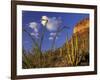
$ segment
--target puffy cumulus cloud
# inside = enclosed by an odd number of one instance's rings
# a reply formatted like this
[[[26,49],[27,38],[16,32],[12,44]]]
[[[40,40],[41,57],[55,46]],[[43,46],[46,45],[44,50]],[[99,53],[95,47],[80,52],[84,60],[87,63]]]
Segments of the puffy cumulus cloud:
[[[39,33],[32,32],[31,35],[35,37],[35,38],[39,38]]]
[[[37,23],[35,22],[30,22],[29,25],[29,27],[33,29],[36,28],[37,28]]]
[[[50,35],[49,40],[53,40],[54,38],[55,37],[51,36]],[[58,39],[58,37],[55,38]]]
[[[38,32],[38,28],[36,28],[35,27],[34,32]]]
[[[49,37],[49,40],[53,40],[54,38],[53,37]]]
[[[55,17],[51,17],[53,18],[48,18],[47,29],[50,31],[56,31],[59,26],[59,20]]]
[[[58,32],[51,32],[50,35],[51,37],[55,37],[56,36],[57,38],[61,35],[56,33]]]
[[[35,31],[33,32],[38,32],[38,23],[34,22],[30,22],[29,25],[29,27],[33,29]]]
[[[44,24],[49,31],[56,31],[59,26],[60,22],[61,24],[61,19],[60,18],[52,17],[42,16],[42,21],[41,22],[44,27]]]
[[[56,36],[56,32],[52,32],[51,31],[50,36]]]

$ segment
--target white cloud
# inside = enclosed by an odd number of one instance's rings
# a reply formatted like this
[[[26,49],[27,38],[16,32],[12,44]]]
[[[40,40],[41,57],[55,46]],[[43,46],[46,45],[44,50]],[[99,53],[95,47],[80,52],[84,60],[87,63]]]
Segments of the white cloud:
[[[33,29],[36,28],[37,28],[37,23],[35,22],[30,22],[29,25],[29,27]]]
[[[54,32],[50,33],[50,36],[56,36],[56,32],[52,33]]]
[[[39,33],[36,33],[33,32],[30,34],[36,38],[39,38]]]
[[[50,35],[49,40],[53,40],[55,38],[51,36]],[[56,41],[58,38],[59,37],[56,37]]]
[[[48,18],[48,22],[46,28],[50,31],[56,31],[59,26],[59,24],[60,20],[55,17],[50,17],[52,18]]]
[[[36,28],[34,28],[34,32],[38,32],[38,29]]]
[[[35,31],[33,32],[38,32],[38,23],[34,22],[30,22],[29,25],[29,27],[33,29]]]
[[[53,37],[49,37],[49,40],[53,40]]]

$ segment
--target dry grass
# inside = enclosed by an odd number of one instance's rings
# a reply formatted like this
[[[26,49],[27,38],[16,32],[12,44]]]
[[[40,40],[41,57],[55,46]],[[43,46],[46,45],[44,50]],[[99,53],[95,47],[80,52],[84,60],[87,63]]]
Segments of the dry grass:
[[[49,67],[60,67],[75,66],[79,66],[83,65],[81,66],[89,65],[89,53],[88,46],[86,45],[90,45],[88,43],[88,41],[83,41],[85,40],[83,39],[80,40],[80,37],[78,35],[74,35],[74,38],[73,36],[69,42],[66,38],[66,43],[60,48],[59,48],[54,51],[48,51],[43,53],[43,52],[41,53],[38,48],[39,47],[33,48],[33,49],[31,53],[25,53],[24,49],[23,52],[23,68],[27,69],[28,68],[42,68],[46,67],[44,68]],[[86,38],[84,39],[86,40]],[[86,48],[87,46],[87,50]]]

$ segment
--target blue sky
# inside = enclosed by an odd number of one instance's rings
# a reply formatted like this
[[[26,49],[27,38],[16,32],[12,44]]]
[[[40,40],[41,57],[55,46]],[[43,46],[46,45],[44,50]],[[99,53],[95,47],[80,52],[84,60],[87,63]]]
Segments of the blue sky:
[[[27,30],[28,34],[29,32],[31,36],[35,39],[38,44],[39,44],[41,37],[42,30],[45,29],[44,37],[43,39],[42,48],[41,46],[42,51],[46,51],[50,49],[51,49],[51,47],[53,40],[53,36],[54,36],[56,32],[56,28],[59,28],[57,27],[61,28],[65,26],[68,26],[69,28],[70,29],[66,29],[66,28],[58,34],[57,38],[56,36],[55,47],[57,48],[61,47],[66,41],[66,36],[68,35],[69,40],[72,35],[73,29],[76,24],[81,20],[85,18],[89,18],[89,14],[75,13],[62,13],[58,12],[60,13],[56,12],[58,13],[54,12],[45,12],[29,11],[22,11],[22,28],[26,30]],[[33,42],[30,37],[27,33],[23,31],[22,36],[22,44],[25,50],[27,51],[31,51],[32,47],[36,46],[33,43]],[[42,16],[46,16],[48,19],[48,25],[44,28],[45,27],[41,24],[41,20]],[[51,27],[52,30],[49,30],[49,26],[50,27],[52,26],[55,27],[54,31]]]

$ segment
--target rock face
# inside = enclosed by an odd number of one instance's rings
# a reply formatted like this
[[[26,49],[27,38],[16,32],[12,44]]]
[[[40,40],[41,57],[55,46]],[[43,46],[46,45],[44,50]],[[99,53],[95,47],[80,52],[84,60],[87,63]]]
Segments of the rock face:
[[[76,24],[74,29],[73,32],[74,34],[78,32],[79,33],[85,32],[83,31],[89,28],[89,19],[87,18],[80,21],[80,22]]]
[[[75,26],[73,30],[73,34],[71,38],[68,42],[67,44],[67,40],[65,45],[69,44],[71,47],[71,42],[73,39],[73,43],[76,43],[76,38],[77,40],[77,42],[78,48],[88,51],[89,51],[89,26],[90,28],[89,23],[89,19],[87,18],[84,19],[78,22]]]
[[[78,40],[79,45],[78,45],[80,49],[82,49],[84,51],[89,52],[89,26],[90,28],[89,23],[89,19],[88,18],[81,20],[77,25],[76,23],[74,30],[73,29],[73,38],[76,38],[74,36],[76,36],[77,34]]]
[[[66,62],[70,61],[68,62],[70,63],[66,63],[71,66],[79,65],[77,66],[84,66],[89,65],[89,26],[90,28],[89,24],[89,20],[90,19],[86,18],[82,20],[76,24],[73,30],[73,34],[70,40],[69,41],[67,40],[65,44],[64,44],[62,48],[60,48],[60,51],[61,55],[67,54],[65,56],[67,57],[68,61]]]

